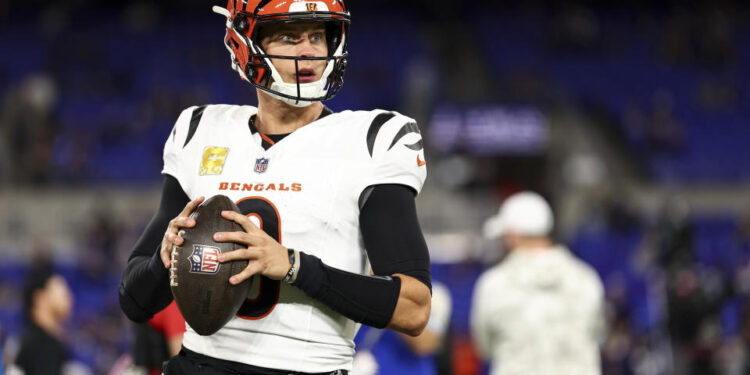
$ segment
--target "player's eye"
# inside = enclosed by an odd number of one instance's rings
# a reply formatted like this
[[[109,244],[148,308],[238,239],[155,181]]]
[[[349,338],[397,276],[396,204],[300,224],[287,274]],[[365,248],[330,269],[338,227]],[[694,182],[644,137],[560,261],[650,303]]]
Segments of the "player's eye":
[[[324,37],[322,33],[315,33],[310,36],[310,41],[314,43],[323,41],[324,39]]]
[[[294,42],[298,39],[296,37],[291,34],[280,34],[278,38],[278,40],[282,41],[283,42],[290,42],[288,43]]]

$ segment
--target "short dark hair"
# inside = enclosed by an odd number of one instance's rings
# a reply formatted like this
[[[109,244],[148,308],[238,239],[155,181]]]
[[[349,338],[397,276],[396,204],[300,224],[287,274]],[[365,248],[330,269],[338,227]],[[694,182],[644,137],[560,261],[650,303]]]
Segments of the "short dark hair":
[[[31,311],[33,307],[34,299],[34,295],[37,290],[44,289],[49,279],[53,277],[55,274],[51,263],[45,261],[31,267],[28,272],[25,281],[23,289],[24,315],[29,323],[31,320]]]

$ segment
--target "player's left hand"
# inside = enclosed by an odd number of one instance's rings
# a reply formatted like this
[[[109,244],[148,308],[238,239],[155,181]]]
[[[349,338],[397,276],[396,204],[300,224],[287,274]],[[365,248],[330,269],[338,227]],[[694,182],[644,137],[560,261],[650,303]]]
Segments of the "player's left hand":
[[[256,274],[260,274],[274,280],[282,280],[286,275],[290,266],[288,254],[288,249],[283,246],[257,226],[246,216],[233,211],[222,211],[222,217],[240,224],[245,231],[229,232],[218,232],[214,234],[214,240],[218,242],[233,242],[247,246],[247,248],[221,254],[218,260],[223,263],[234,260],[245,259],[249,261],[248,265],[244,270],[230,278],[230,283],[235,285],[240,283]]]

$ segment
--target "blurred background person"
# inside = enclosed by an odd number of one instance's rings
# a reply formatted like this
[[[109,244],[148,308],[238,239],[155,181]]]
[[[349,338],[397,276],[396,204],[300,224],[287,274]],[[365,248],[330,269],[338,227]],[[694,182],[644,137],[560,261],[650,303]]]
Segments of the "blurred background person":
[[[449,291],[445,285],[433,280],[432,287],[432,302],[429,322],[423,333],[418,336],[413,337],[400,333],[363,326],[355,337],[356,351],[351,375],[401,374],[432,375],[449,372],[451,368],[441,369],[437,356],[439,352],[446,347],[446,335],[448,331],[450,322],[452,301]]]
[[[132,348],[134,366],[139,374],[157,375],[161,374],[163,363],[179,353],[182,343],[183,334],[186,330],[185,321],[177,306],[175,301],[158,313],[146,323],[134,324],[134,338]]]
[[[574,257],[565,247],[555,244],[550,237],[553,227],[553,213],[547,202],[539,194],[525,191],[510,196],[502,205],[498,214],[488,220],[485,229],[488,236],[500,239],[508,252],[504,260],[481,275],[476,285],[472,303],[471,326],[475,345],[481,356],[491,362],[491,374],[496,375],[543,375],[548,374],[593,375],[601,373],[599,345],[604,335],[604,290],[598,275],[591,267]]]
[[[26,375],[50,375],[63,374],[64,365],[71,359],[65,340],[65,325],[70,317],[73,301],[73,297],[67,283],[63,277],[53,271],[51,264],[44,262],[39,264],[30,270],[23,289],[24,307],[27,325],[20,341],[20,348],[14,364]]]

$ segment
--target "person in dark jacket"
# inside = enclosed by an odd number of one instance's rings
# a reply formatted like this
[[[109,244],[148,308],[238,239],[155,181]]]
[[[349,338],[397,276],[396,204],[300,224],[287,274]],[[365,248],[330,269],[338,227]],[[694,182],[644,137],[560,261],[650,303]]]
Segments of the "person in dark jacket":
[[[20,349],[15,364],[27,375],[50,375],[61,374],[64,365],[68,360],[69,354],[63,341],[64,333],[64,325],[71,315],[73,300],[72,294],[64,278],[54,272],[50,264],[46,263],[34,267],[30,270],[23,289],[24,303],[24,310],[27,326],[21,339]]]

